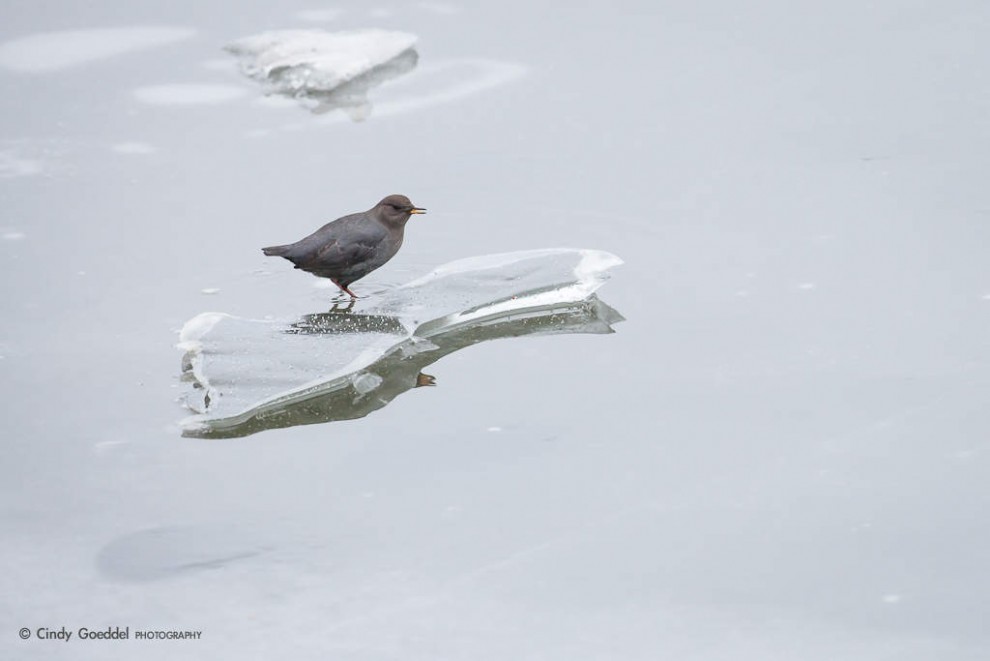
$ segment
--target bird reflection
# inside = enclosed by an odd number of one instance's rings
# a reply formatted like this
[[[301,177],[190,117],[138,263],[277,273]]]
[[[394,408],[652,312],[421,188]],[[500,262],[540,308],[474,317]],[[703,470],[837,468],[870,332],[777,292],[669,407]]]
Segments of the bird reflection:
[[[342,306],[340,301],[335,301],[329,312],[332,313],[338,313],[342,314],[350,312],[353,308],[356,302],[356,297],[351,297]]]
[[[449,354],[469,346],[493,339],[534,335],[587,333],[598,334],[613,333],[612,325],[623,320],[622,315],[592,294],[584,300],[563,302],[528,309],[523,312],[517,309],[475,317],[453,325],[421,324],[409,337],[409,332],[398,318],[380,314],[362,314],[354,310],[353,306],[305,316],[283,329],[284,333],[330,339],[354,333],[378,333],[397,336],[397,343],[370,365],[306,389],[272,397],[250,410],[229,418],[205,418],[196,426],[185,429],[182,435],[206,438],[240,437],[271,429],[360,418],[387,405],[397,396],[413,388],[436,386],[436,377],[421,372],[424,368]],[[185,377],[195,381],[196,375],[190,360]]]

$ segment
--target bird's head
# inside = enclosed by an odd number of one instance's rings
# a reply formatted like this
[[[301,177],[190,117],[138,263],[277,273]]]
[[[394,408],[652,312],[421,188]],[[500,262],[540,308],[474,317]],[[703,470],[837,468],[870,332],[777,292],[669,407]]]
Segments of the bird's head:
[[[386,197],[379,202],[373,210],[382,220],[391,225],[404,225],[412,214],[421,214],[426,213],[426,209],[415,207],[406,195],[393,194]]]

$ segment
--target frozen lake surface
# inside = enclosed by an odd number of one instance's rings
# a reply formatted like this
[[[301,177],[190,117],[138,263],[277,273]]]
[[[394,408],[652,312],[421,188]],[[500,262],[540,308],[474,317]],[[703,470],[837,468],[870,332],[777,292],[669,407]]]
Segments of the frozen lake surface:
[[[645,2],[581,6],[471,2],[230,4],[55,1],[11,4],[0,23],[0,298],[0,380],[4,458],[0,465],[0,659],[586,660],[809,661],[983,661],[989,657],[990,443],[990,122],[990,4],[966,0],[805,3]],[[345,92],[321,115],[245,76],[224,46],[244,37],[284,30],[415,35],[414,58]],[[392,193],[406,194],[431,211],[410,221],[398,256],[357,284],[364,297],[346,312],[327,284],[262,255],[260,247],[304,234]],[[443,264],[558,246],[589,248],[625,261],[597,293],[505,261],[486,275],[517,277],[488,292],[476,267],[454,269],[465,297],[419,318],[403,295]],[[38,641],[38,629],[201,630],[200,640]],[[183,366],[181,341],[199,341],[207,386],[230,394],[230,405],[204,401],[191,428],[195,350]],[[368,349],[364,366],[323,368],[306,353],[323,340]],[[552,312],[532,303],[530,274],[541,294],[570,291]],[[188,321],[221,312],[209,334],[180,336]],[[294,399],[309,383],[320,397],[307,403]],[[252,414],[274,402],[275,418]]]

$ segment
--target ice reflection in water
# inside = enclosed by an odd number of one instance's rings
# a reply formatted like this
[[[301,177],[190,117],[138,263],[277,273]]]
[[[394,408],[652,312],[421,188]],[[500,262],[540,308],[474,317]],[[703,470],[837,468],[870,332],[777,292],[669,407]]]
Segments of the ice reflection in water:
[[[622,261],[602,251],[554,249],[485,256],[447,264],[428,275],[375,298],[359,301],[354,307],[309,315],[292,322],[241,319],[217,313],[204,313],[188,321],[181,334],[187,406],[198,414],[182,422],[184,436],[237,437],[268,429],[362,417],[382,407],[406,390],[435,382],[421,370],[456,350],[490,339],[538,334],[609,333],[622,316],[597,298],[595,291],[607,280],[610,269]]]

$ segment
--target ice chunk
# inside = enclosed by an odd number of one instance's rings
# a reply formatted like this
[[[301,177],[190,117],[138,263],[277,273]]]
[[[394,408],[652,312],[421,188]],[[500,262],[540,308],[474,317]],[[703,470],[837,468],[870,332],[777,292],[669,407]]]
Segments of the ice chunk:
[[[179,348],[183,350],[183,379],[189,384],[184,403],[197,414],[181,422],[184,435],[206,437],[244,436],[265,429],[361,417],[383,406],[409,388],[434,383],[421,369],[452,352],[487,339],[535,334],[574,333],[608,333],[622,317],[594,294],[621,260],[612,254],[594,250],[550,249],[484,256],[450,263],[421,278],[374,297],[358,301],[350,308],[309,315],[294,321],[242,319],[215,312],[201,314],[187,322],[181,332]]]
[[[338,108],[343,109],[356,120],[366,118],[371,111],[367,95],[370,89],[411,70],[416,66],[418,55],[413,48],[417,40],[414,35],[402,32],[373,29],[332,33],[320,30],[294,30],[272,31],[236,40],[224,48],[239,57],[243,73],[263,84],[267,93],[281,94],[297,99],[315,112],[321,113]]]
[[[382,92],[381,98],[374,103],[374,116],[380,119],[426,110],[473,96],[513,82],[527,74],[529,68],[519,63],[477,58],[433,60],[427,64],[417,64],[415,71]],[[334,102],[344,104],[343,110],[353,118],[366,116],[370,109],[367,99],[367,87],[386,77],[387,68],[383,68],[343,86],[330,95],[326,104],[313,110],[317,114],[324,113],[335,108]],[[254,103],[275,107],[298,102],[284,96],[259,97]],[[348,117],[340,113],[328,113],[320,116],[314,123],[327,126],[347,121]],[[294,121],[281,124],[279,131],[298,131],[306,126]],[[269,134],[270,130],[254,130],[247,133],[251,138]],[[319,103],[309,99],[306,104]],[[353,107],[346,107],[346,103],[352,103]]]

